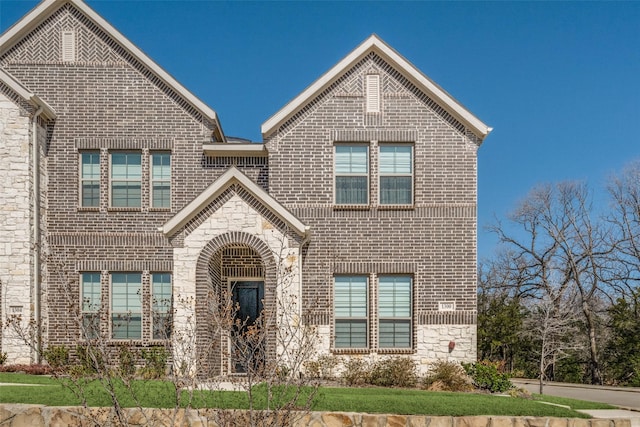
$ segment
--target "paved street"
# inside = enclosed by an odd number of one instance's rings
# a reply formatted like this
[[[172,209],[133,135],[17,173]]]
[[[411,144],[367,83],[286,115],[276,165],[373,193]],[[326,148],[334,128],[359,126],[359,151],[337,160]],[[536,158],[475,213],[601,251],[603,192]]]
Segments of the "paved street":
[[[559,383],[547,382],[544,388],[544,394],[590,401],[607,403],[622,408],[638,411],[640,417],[640,388],[627,388],[617,387],[595,386],[577,384]],[[513,379],[512,382],[518,386],[525,388],[534,394],[539,392],[537,380],[531,380]]]
[[[595,418],[603,418],[607,419],[616,418],[628,418],[631,422],[631,427],[640,427],[640,388],[632,388],[610,387],[548,382],[544,387],[543,392],[548,395],[571,398],[590,401],[607,403],[622,408],[619,410],[584,410],[579,412],[587,413]],[[533,393],[539,393],[539,383],[535,380],[512,379],[512,382],[519,387],[523,387]]]

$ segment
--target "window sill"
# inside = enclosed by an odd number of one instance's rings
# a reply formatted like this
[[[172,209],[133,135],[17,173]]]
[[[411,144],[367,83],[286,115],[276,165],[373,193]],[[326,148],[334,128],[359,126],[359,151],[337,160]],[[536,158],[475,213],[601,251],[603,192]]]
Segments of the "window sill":
[[[417,350],[410,348],[378,348],[377,351],[378,354],[415,354]]]
[[[371,206],[367,204],[368,205],[334,205],[333,208],[335,210],[368,210],[372,207]]]
[[[408,205],[394,205],[390,204],[386,205],[378,205],[377,208],[379,210],[414,210],[416,206],[412,204]]]
[[[337,354],[366,354],[370,353],[370,349],[368,348],[332,348],[330,353]]]
[[[110,207],[106,210],[109,212],[141,212],[143,208],[139,207]]]

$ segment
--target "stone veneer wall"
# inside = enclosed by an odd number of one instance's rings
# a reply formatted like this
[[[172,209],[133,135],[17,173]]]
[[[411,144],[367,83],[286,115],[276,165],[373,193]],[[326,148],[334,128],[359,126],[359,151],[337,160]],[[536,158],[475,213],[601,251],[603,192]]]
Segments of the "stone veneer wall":
[[[313,412],[308,414],[301,415],[299,419],[293,423],[293,427],[331,427],[350,426],[373,427],[552,427],[631,427],[630,419],[594,419],[526,417],[486,416],[452,417],[409,415],[368,414],[333,412]],[[0,406],[0,425],[11,427],[57,427],[95,425],[90,420],[99,420],[99,425],[111,425],[113,415],[111,408],[50,407],[36,405],[27,405],[6,404]],[[128,422],[130,426],[162,425],[218,427],[214,410],[180,410],[176,413],[175,423],[171,423],[175,412],[165,409],[143,409],[131,408],[125,410],[128,416]],[[232,411],[238,422],[247,414],[243,411]]]
[[[288,238],[285,230],[280,230],[238,194],[234,193],[204,219],[192,228],[186,224],[182,246],[174,248],[174,296],[188,303],[177,302],[174,323],[175,337],[181,337],[188,342],[194,341],[197,354],[175,354],[177,362],[190,358],[203,366],[197,368],[200,375],[204,372],[213,376],[228,372],[226,340],[217,343],[208,327],[214,323],[208,316],[207,302],[211,297],[206,294],[211,288],[220,291],[226,289],[228,276],[221,271],[211,272],[211,261],[220,251],[231,245],[236,246],[240,244],[252,249],[261,259],[264,266],[264,309],[274,313],[281,304],[276,304],[277,298],[282,298],[280,289],[276,293],[277,270],[294,258],[297,265],[286,279],[294,285],[299,282],[297,263],[299,259],[299,248],[296,241]],[[299,293],[298,286],[293,286],[286,290],[290,293]],[[196,337],[191,334],[194,318],[196,323]],[[175,342],[174,351],[184,347]],[[215,199],[210,205],[218,206]],[[213,283],[214,277],[221,283]],[[210,353],[211,345],[216,346]],[[243,259],[238,259],[239,267]]]
[[[2,176],[2,184],[0,188],[0,250],[0,325],[6,325],[7,318],[14,316],[22,316],[22,325],[26,325],[31,315],[32,254],[31,239],[31,156],[30,124],[29,111],[15,99],[7,97],[0,86],[0,172]],[[7,354],[9,363],[31,363],[29,346],[11,332],[10,328],[3,327],[0,331],[0,351]]]

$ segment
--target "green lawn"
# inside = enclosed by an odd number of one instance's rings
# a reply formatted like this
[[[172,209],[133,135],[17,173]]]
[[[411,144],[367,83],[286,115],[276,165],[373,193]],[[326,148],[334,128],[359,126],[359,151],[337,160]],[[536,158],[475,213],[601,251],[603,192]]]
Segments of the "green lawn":
[[[587,416],[562,407],[542,404],[537,399],[568,406],[574,409],[607,409],[610,405],[537,395],[534,399],[524,399],[484,394],[435,392],[417,390],[378,388],[321,388],[315,397],[312,409],[318,411],[341,411],[375,413],[418,414],[440,416],[459,416],[482,415],[576,417]],[[42,404],[50,406],[70,406],[82,404],[79,398],[68,388],[61,385],[60,381],[47,377],[10,373],[0,373],[0,383],[41,384],[37,386],[0,386],[0,402]],[[131,387],[139,398],[139,404],[144,407],[175,407],[175,389],[171,383],[159,381],[135,381]],[[248,408],[247,393],[225,391],[197,391],[193,393],[192,407]],[[84,388],[89,406],[112,406],[109,396],[97,382],[93,381]],[[122,385],[119,389],[122,406],[134,406],[138,405]],[[257,407],[264,401],[265,390],[259,386],[255,391]],[[183,406],[186,402],[187,396],[183,396]]]
[[[495,395],[467,393],[430,392],[415,390],[367,388],[363,389],[353,389],[345,388],[329,389],[325,388],[320,390],[315,409],[320,410],[352,411],[378,413],[419,414],[446,416],[458,416],[481,415],[576,417],[586,417],[586,415],[560,407],[542,404],[538,400],[556,403],[555,399],[548,396],[537,396],[533,399],[513,398]],[[612,407],[604,404],[563,399],[561,403],[575,409],[607,409]]]

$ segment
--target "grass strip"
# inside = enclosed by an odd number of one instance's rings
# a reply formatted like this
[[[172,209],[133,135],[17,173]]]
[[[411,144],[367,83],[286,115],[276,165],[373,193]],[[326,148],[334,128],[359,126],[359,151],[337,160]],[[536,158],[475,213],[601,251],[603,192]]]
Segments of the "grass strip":
[[[470,416],[483,415],[506,416],[524,416],[588,418],[588,415],[582,414],[569,409],[546,405],[541,405],[533,400],[484,394],[464,393],[430,392],[417,390],[381,389],[326,389],[321,389],[314,403],[314,410],[352,411],[374,413],[384,413],[444,416]]]
[[[548,396],[535,395],[533,399],[514,398],[485,394],[436,392],[406,389],[372,388],[321,388],[315,397],[311,409],[315,411],[333,411],[405,414],[443,416],[473,416],[477,415],[588,418],[586,414],[578,413],[574,409],[608,409],[609,405]],[[13,374],[0,374],[0,383],[42,384],[42,387],[12,385],[0,387],[0,402],[38,404],[53,406],[74,406],[83,403],[68,387],[63,386],[59,379]],[[172,383],[164,381],[132,381],[130,388],[121,383],[117,384],[116,390],[120,404],[125,407],[146,407],[169,408],[175,407],[175,388]],[[207,407],[230,409],[247,409],[249,405],[247,392],[196,390],[192,392],[183,392],[180,406]],[[111,398],[97,379],[83,383],[82,390],[89,406],[112,406]],[[258,386],[253,391],[255,409],[264,408],[266,400],[266,387]],[[539,404],[538,400],[569,406],[571,409],[555,406]]]

